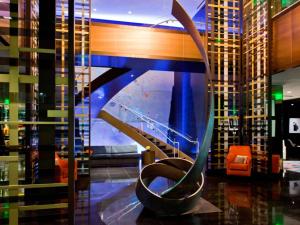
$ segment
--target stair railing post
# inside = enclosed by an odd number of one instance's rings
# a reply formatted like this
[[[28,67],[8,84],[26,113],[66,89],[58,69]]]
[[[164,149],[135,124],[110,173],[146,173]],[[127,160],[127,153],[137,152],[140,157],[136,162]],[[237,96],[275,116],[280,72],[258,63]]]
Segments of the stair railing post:
[[[176,148],[175,144],[174,144],[173,149],[173,156],[175,159],[176,153],[175,147]],[[173,139],[173,144],[174,142],[175,143],[175,139]]]

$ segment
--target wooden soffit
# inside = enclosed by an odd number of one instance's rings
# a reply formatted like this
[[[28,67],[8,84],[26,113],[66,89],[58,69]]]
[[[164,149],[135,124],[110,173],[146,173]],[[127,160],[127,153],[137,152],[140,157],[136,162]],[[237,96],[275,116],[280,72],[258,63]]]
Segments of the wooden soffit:
[[[199,52],[191,37],[186,32],[157,28],[110,24],[97,22],[93,22],[91,25],[91,53],[95,55],[105,55],[114,56],[133,57],[142,58],[175,60],[196,61],[202,61],[202,57]],[[204,43],[206,43],[206,39],[204,35],[201,35]]]

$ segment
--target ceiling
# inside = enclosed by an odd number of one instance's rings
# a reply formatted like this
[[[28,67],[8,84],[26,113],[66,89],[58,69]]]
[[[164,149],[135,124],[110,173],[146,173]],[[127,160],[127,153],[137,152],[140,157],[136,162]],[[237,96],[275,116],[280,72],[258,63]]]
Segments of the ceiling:
[[[94,19],[134,23],[156,25],[162,25],[174,27],[182,27],[178,22],[174,21],[173,22],[174,18],[171,14],[172,4],[172,0],[110,0],[93,0],[92,3],[92,13],[91,17]],[[194,17],[199,9],[199,7],[202,7],[206,0],[178,0],[182,5],[191,17]]]
[[[295,68],[289,69],[280,73],[276,74],[272,76],[272,85],[283,85],[283,99],[286,100],[298,98],[300,98],[300,67]]]

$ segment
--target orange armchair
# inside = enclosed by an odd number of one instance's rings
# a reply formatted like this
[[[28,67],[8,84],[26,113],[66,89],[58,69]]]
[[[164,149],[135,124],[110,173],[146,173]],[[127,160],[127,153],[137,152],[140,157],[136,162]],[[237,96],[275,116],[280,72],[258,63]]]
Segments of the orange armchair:
[[[56,151],[55,154],[55,169],[56,167],[55,174],[55,178],[56,182],[65,183],[69,182],[68,181],[68,160],[62,159],[60,157]],[[74,165],[74,180],[77,180],[77,160],[75,160]]]
[[[250,148],[250,146],[230,146],[229,151],[229,152],[226,159],[227,165],[227,171],[226,169],[227,175],[247,176],[251,176],[252,162],[252,156]]]

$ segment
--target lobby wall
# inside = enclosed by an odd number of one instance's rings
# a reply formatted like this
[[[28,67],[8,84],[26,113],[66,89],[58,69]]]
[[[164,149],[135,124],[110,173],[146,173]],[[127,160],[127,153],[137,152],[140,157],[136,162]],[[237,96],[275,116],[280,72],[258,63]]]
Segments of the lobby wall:
[[[272,72],[275,73],[285,70],[289,68],[295,67],[300,65],[300,22],[299,24],[300,18],[300,3],[295,6],[283,12],[272,19],[273,32],[272,57]]]
[[[300,145],[300,127],[298,122],[294,128],[294,123],[290,124],[290,119],[299,119],[300,117],[300,99],[298,98],[299,99],[295,99],[284,101],[282,103],[282,136],[285,141],[287,157],[287,159],[295,159],[300,160],[300,147],[296,147]]]

